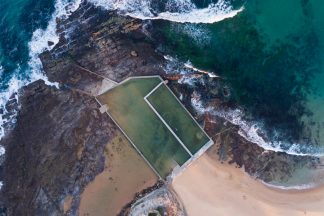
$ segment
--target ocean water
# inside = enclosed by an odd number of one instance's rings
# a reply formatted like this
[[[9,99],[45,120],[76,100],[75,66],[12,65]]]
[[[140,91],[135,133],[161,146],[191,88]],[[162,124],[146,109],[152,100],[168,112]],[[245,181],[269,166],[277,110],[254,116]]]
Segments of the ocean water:
[[[50,18],[51,14],[54,10],[53,1],[46,1],[20,0],[16,1],[2,0],[0,4],[0,63],[0,107],[4,113],[6,111],[4,106],[13,93],[17,90],[19,86],[22,86],[25,81],[30,79],[32,74],[28,65],[29,59],[29,49],[28,44],[32,37],[33,32],[38,28],[45,28]],[[1,124],[5,122],[0,116]],[[2,136],[4,131],[1,129],[0,136]],[[11,120],[14,121],[13,117]]]
[[[192,64],[204,70],[215,72],[229,85],[231,94],[230,101],[234,106],[225,110],[219,110],[204,106],[203,101],[194,100],[193,104],[198,111],[209,111],[230,121],[235,124],[240,126],[239,134],[265,149],[299,156],[298,160],[302,161],[304,156],[310,156],[319,157],[323,162],[324,150],[324,34],[324,9],[323,2],[318,0],[274,0],[270,1],[258,0],[250,0],[248,1],[232,1],[233,8],[237,9],[243,6],[245,9],[232,18],[209,24],[188,24],[184,25],[172,23],[166,24],[162,31],[166,38],[165,46],[176,56],[184,62],[189,60]],[[281,188],[299,189],[313,187],[319,184],[323,184],[324,171],[320,168],[316,169],[309,167],[295,167],[294,175],[286,182],[271,182],[271,184]],[[198,95],[203,99],[206,95]]]
[[[164,20],[168,23],[164,25],[162,31],[166,39],[164,46],[168,47],[171,55],[184,62],[190,61],[194,66],[204,70],[211,71],[220,76],[229,86],[231,93],[230,102],[236,105],[229,110],[215,110],[211,107],[207,107],[200,101],[193,103],[198,110],[212,110],[216,114],[240,126],[240,135],[266,149],[302,156],[309,155],[322,157],[324,153],[324,17],[324,5],[321,0],[210,0],[88,0],[98,6],[110,10],[118,10],[121,14],[147,20]],[[47,41],[59,42],[55,30],[55,19],[66,17],[80,5],[81,0],[19,0],[15,1],[1,0],[0,11],[0,107],[5,115],[6,111],[4,106],[12,94],[22,86],[32,81],[40,78],[51,84],[43,74],[38,54],[53,47]],[[291,180],[290,185],[304,185],[323,172],[307,173],[302,166],[295,178]],[[4,135],[4,129],[0,129],[0,138]],[[4,150],[0,145],[0,154],[4,154]],[[0,114],[0,125],[4,122]]]
[[[199,43],[179,25],[172,24],[163,30],[167,38],[167,46],[171,47],[175,54],[184,61],[189,60],[196,66],[206,70],[213,71],[224,78],[231,88],[232,95],[230,100],[239,106],[241,115],[241,123],[237,122],[237,111],[233,110],[233,114],[220,113],[240,125],[244,121],[246,121],[244,132],[247,137],[255,141],[255,132],[259,126],[264,130],[271,141],[267,143],[269,149],[287,152],[298,155],[324,155],[324,149],[324,72],[323,61],[324,52],[323,48],[324,40],[324,6],[319,0],[288,0],[284,1],[276,0],[268,1],[258,0],[242,1],[234,1],[239,7],[244,6],[244,10],[233,18],[210,24],[190,24],[191,28],[198,28],[207,34],[202,35],[208,38],[208,43]]]
[[[58,37],[56,33],[56,18],[62,18],[66,17],[78,7],[80,0],[45,0],[41,1],[31,0],[20,0],[16,1],[2,0],[0,4],[0,93],[0,107],[1,111],[0,120],[0,138],[4,137],[4,131],[3,126],[7,121],[11,121],[15,122],[15,114],[11,114],[10,118],[4,119],[3,116],[8,114],[5,105],[12,95],[18,91],[18,89],[27,84],[38,79],[43,79],[49,85],[57,85],[48,81],[46,76],[42,73],[42,66],[38,55],[46,49],[51,49],[58,41]],[[19,98],[16,94],[15,97],[18,101]]]
[[[0,4],[0,100],[0,139],[4,136],[5,132],[3,126],[7,121],[11,121],[15,122],[15,114],[9,120],[2,117],[8,113],[5,107],[5,105],[12,95],[17,92],[19,88],[37,79],[43,79],[48,85],[57,85],[54,83],[50,83],[44,75],[38,55],[47,49],[52,49],[58,41],[58,37],[56,33],[56,18],[67,18],[72,12],[78,8],[82,0],[45,0],[41,1],[31,0],[20,0],[16,1],[2,0]],[[163,0],[159,1],[143,0],[88,0],[99,7],[102,7],[108,10],[118,10],[121,14],[143,19],[161,19],[179,23],[187,21],[194,23],[211,23],[235,16],[243,9],[231,10],[231,5],[222,0],[215,4],[197,5],[189,0]],[[16,94],[14,98],[19,99]],[[55,42],[52,46],[50,42]]]

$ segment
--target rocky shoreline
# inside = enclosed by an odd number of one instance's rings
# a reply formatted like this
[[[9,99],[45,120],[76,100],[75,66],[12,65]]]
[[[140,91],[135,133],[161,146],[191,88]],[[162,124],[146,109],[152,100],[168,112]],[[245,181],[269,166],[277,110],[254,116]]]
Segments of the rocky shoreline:
[[[166,61],[161,53],[157,52],[162,38],[157,38],[157,34],[150,34],[154,29],[154,23],[121,16],[114,12],[107,12],[84,1],[78,10],[73,13],[67,20],[57,20],[60,42],[50,51],[46,51],[40,55],[45,72],[50,81],[59,83],[60,89],[48,86],[42,81],[36,81],[23,88],[19,93],[19,103],[14,99],[6,105],[14,110],[19,107],[15,126],[9,124],[6,128],[6,136],[0,142],[6,149],[5,158],[1,164],[0,177],[4,184],[0,192],[0,204],[7,215],[64,215],[62,206],[66,196],[73,196],[71,208],[65,215],[78,215],[79,197],[86,185],[98,174],[103,170],[104,161],[103,150],[106,143],[113,138],[117,129],[107,115],[103,115],[98,111],[99,107],[94,98],[105,77],[118,82],[130,76],[159,74],[166,77],[165,67]],[[307,166],[316,166],[317,161],[312,158],[304,158],[302,162],[295,156],[290,156],[284,153],[266,152],[256,145],[250,143],[237,134],[238,128],[222,119],[206,113],[202,115],[198,114],[191,106],[191,97],[194,91],[204,96],[204,101],[212,106],[222,108],[230,106],[222,93],[224,86],[221,80],[210,79],[207,75],[202,75],[205,85],[189,86],[180,84],[175,80],[170,82],[170,87],[176,92],[178,96],[182,95],[183,101],[188,108],[205,127],[209,135],[220,144],[217,152],[212,152],[213,156],[245,168],[248,173],[267,182],[279,178],[283,180],[291,175],[294,166],[300,166],[303,162]]]
[[[157,183],[151,187],[148,188],[136,194],[133,200],[129,203],[127,203],[118,215],[119,216],[123,216],[128,215],[131,208],[134,203],[140,199],[146,196],[152,192],[164,186],[165,186],[164,182],[160,180]]]

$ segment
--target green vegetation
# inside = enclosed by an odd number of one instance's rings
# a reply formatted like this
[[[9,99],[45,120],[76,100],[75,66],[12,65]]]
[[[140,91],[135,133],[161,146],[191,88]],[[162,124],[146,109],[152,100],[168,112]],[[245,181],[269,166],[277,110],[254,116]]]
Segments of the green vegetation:
[[[135,78],[131,79],[103,94],[98,97],[99,102],[107,105],[110,114],[132,141],[145,157],[163,178],[167,176],[177,164],[181,166],[190,158],[190,156],[172,134],[144,100],[144,97],[155,87],[162,81],[157,77],[152,78]]]
[[[162,85],[157,89],[147,98],[154,108],[171,128],[174,132],[186,146],[193,155],[203,146],[210,140],[207,136],[188,113],[185,110],[176,98],[168,89],[165,85]]]

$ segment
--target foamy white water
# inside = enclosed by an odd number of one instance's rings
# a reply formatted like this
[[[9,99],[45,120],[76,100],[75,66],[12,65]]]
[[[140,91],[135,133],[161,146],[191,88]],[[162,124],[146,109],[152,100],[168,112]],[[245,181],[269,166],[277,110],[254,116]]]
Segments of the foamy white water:
[[[198,113],[202,114],[207,112],[214,115],[222,118],[230,122],[235,125],[239,126],[239,134],[248,141],[256,144],[261,147],[265,150],[277,152],[283,152],[292,155],[301,156],[305,156],[324,157],[324,148],[319,147],[315,147],[309,146],[305,144],[293,143],[289,143],[282,141],[266,141],[260,134],[266,134],[262,128],[263,128],[262,122],[248,122],[243,119],[244,113],[241,109],[227,110],[218,110],[213,107],[209,106],[205,106],[202,102],[201,97],[197,92],[193,92],[191,99],[191,103],[192,105]],[[194,71],[209,75],[210,77],[214,77],[218,78],[219,76],[211,72],[205,71],[197,68],[192,65],[190,61],[182,63],[177,59],[171,56],[167,55],[163,57],[168,61],[168,63],[165,68],[166,73],[176,74],[189,75]],[[189,76],[183,76],[178,82],[181,84],[195,85],[196,82],[203,84],[203,80],[195,77]]]
[[[66,0],[56,0],[55,5],[55,10],[48,24],[46,29],[38,29],[33,32],[32,40],[28,43],[30,59],[29,64],[31,71],[30,82],[40,79],[44,80],[47,85],[53,85],[58,87],[58,83],[53,83],[48,81],[48,78],[44,75],[41,62],[38,56],[46,50],[51,50],[59,41],[59,37],[56,32],[57,27],[56,18],[65,19],[79,7],[82,1],[83,0],[75,0],[70,2]],[[53,45],[49,46],[48,43],[49,41],[53,42]]]
[[[306,144],[292,143],[288,143],[284,141],[267,141],[259,134],[265,134],[262,128],[263,127],[261,123],[250,123],[243,120],[244,113],[241,110],[237,109],[236,110],[222,111],[218,111],[214,110],[213,113],[218,116],[223,117],[223,118],[240,127],[239,134],[247,140],[258,145],[264,149],[276,152],[282,152],[286,153],[290,155],[303,156],[307,156],[324,157],[324,149],[319,147],[313,147]]]
[[[202,113],[208,112],[216,116],[223,118],[228,121],[235,125],[239,126],[239,134],[248,141],[256,144],[261,147],[265,150],[277,152],[282,152],[286,153],[290,155],[303,156],[324,157],[324,148],[307,146],[306,144],[289,143],[282,141],[267,141],[259,134],[266,134],[262,129],[262,124],[258,122],[256,123],[252,122],[248,122],[243,119],[244,114],[242,110],[238,109],[230,110],[218,110],[212,107],[207,107],[202,104],[201,98],[198,93],[194,92],[192,96],[191,103],[197,112]]]
[[[4,119],[3,116],[7,114],[8,114],[8,110],[6,110],[5,106],[6,104],[9,100],[11,96],[15,94],[14,99],[16,99],[18,102],[18,95],[14,93],[17,93],[19,88],[25,85],[28,82],[19,80],[16,76],[13,76],[10,80],[8,84],[8,88],[6,90],[2,90],[0,93],[0,108],[1,108],[3,112],[4,113],[0,115],[0,141],[3,137],[5,132],[4,129],[3,125],[9,121],[15,121],[16,113],[13,113],[10,119]],[[5,151],[1,151],[2,146],[0,146],[0,155],[1,157],[1,152],[5,153],[3,152]]]
[[[199,9],[189,0],[168,0],[166,4],[166,11],[155,11],[152,6],[153,0],[89,0],[97,6],[100,6],[108,10],[117,10],[124,14],[132,17],[144,20],[167,20],[172,22],[185,23],[213,23],[221,21],[228,18],[232,18],[242,11],[243,11],[244,7],[234,10],[231,5],[224,0],[220,0],[220,1],[216,3],[212,3],[206,8]]]
[[[208,75],[209,77],[214,78],[218,78],[221,77],[212,72],[203,70],[195,67],[193,65],[189,60],[188,62],[184,64],[185,67],[197,72]]]
[[[224,19],[233,17],[243,10],[243,7],[237,10],[233,10],[231,5],[224,0],[220,0],[217,4],[210,4],[207,8],[199,9],[189,0],[170,0],[166,2],[166,11],[159,12],[155,11],[152,7],[153,0],[90,0],[94,5],[103,7],[108,10],[117,10],[121,13],[136,18],[145,19],[162,19],[182,23],[212,23],[220,21]],[[50,21],[46,29],[38,29],[34,32],[31,40],[28,44],[30,53],[29,67],[31,72],[28,79],[22,80],[16,77],[14,77],[10,80],[9,87],[6,91],[0,93],[0,103],[3,107],[8,101],[12,94],[17,93],[20,88],[36,80],[40,79],[44,80],[47,85],[53,85],[58,87],[57,83],[49,82],[48,78],[43,74],[41,61],[38,56],[45,50],[50,50],[59,42],[59,37],[56,32],[56,18],[66,18],[80,6],[82,0],[76,0],[72,1],[64,0],[55,0],[55,10]],[[4,135],[3,125],[5,122],[0,115],[0,140]],[[49,40],[55,44],[49,46],[48,44]],[[4,114],[6,114],[6,110],[4,108]],[[0,72],[2,71],[0,67]]]
[[[185,35],[192,39],[192,41],[196,43],[197,45],[201,47],[204,46],[208,46],[211,42],[212,38],[211,35],[212,33],[209,28],[205,25],[200,25],[189,23],[180,24],[180,25],[177,23],[172,23],[171,27],[170,25],[172,31],[176,33],[181,35]]]
[[[189,0],[169,0],[166,4],[166,11],[158,13],[155,13],[151,6],[152,1],[146,0],[91,0],[95,5],[103,7],[109,10],[117,10],[124,14],[136,18],[145,19],[162,19],[182,23],[212,23],[220,21],[224,19],[233,17],[243,10],[243,7],[237,10],[233,10],[231,6],[222,0],[215,4],[210,4],[207,8],[199,9]],[[32,82],[40,79],[45,81],[45,84],[58,87],[58,83],[54,83],[50,82],[43,72],[41,61],[38,56],[46,50],[50,50],[59,42],[59,37],[56,32],[56,18],[66,18],[80,6],[82,0],[69,1],[65,0],[56,0],[55,5],[55,10],[50,21],[46,29],[38,29],[34,32],[31,40],[28,44],[29,48],[29,53],[30,59],[28,63],[31,72],[28,78],[23,80],[18,78],[15,76],[11,78],[8,89],[0,93],[0,104],[3,109],[3,115],[0,115],[0,139],[2,139],[5,134],[3,125],[9,121],[16,121],[16,114],[12,115],[9,120],[4,120],[2,116],[8,113],[4,106],[12,95],[17,93],[20,88]],[[193,80],[184,77],[180,82],[187,83]],[[5,153],[5,149],[0,145],[0,155]],[[55,43],[49,47],[49,41]],[[16,94],[15,98],[18,102],[18,95]],[[185,28],[188,32],[193,29]],[[2,73],[2,68],[0,65],[0,73]],[[196,68],[192,67],[193,71]]]
[[[18,92],[20,88],[32,82],[40,79],[45,81],[45,84],[58,87],[58,83],[50,82],[43,72],[42,65],[40,60],[38,56],[45,50],[50,50],[59,42],[59,37],[56,32],[56,18],[60,18],[62,19],[66,18],[74,11],[78,8],[82,0],[77,0],[69,2],[68,0],[56,0],[55,5],[55,10],[51,18],[46,29],[38,29],[33,32],[32,40],[28,43],[29,49],[29,55],[30,59],[28,63],[30,72],[29,77],[23,79],[13,76],[10,80],[8,84],[8,88],[0,93],[0,105],[3,110],[3,115],[0,116],[0,141],[5,134],[3,126],[8,120],[4,120],[3,116],[8,113],[4,106],[9,100],[12,95]],[[15,114],[8,121],[15,121]],[[48,40],[55,44],[51,46],[48,45]],[[15,74],[19,74],[20,67],[18,68]],[[18,102],[18,95],[16,94],[15,98]],[[0,67],[0,73],[2,73],[2,67]],[[0,152],[3,147],[0,146]]]
[[[5,153],[5,148],[4,147],[0,145],[0,156],[4,155]]]
[[[260,182],[268,187],[275,189],[286,190],[308,190],[316,188],[320,186],[321,184],[310,183],[306,184],[295,185],[289,186],[277,185],[265,182],[261,180],[259,180]]]

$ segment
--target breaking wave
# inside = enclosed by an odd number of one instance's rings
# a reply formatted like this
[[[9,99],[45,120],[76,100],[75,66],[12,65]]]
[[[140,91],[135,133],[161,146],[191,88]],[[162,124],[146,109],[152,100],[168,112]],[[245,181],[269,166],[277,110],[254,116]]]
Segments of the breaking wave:
[[[282,190],[308,190],[316,188],[320,186],[321,184],[310,183],[306,184],[296,185],[289,186],[277,185],[269,183],[268,183],[264,181],[259,180],[260,182],[270,188]]]
[[[290,155],[302,156],[306,156],[323,157],[324,155],[324,150],[323,148],[307,146],[306,144],[291,143],[283,141],[277,140],[279,141],[266,141],[261,134],[266,134],[262,128],[263,127],[261,123],[250,123],[244,120],[243,119],[244,113],[238,109],[233,110],[225,111],[213,111],[213,113],[220,117],[222,117],[232,123],[240,127],[238,133],[247,140],[258,145],[264,149],[276,152],[282,152],[286,153]]]
[[[263,129],[262,123],[258,122],[248,122],[243,119],[244,114],[242,110],[238,109],[228,110],[217,110],[212,107],[205,107],[202,102],[198,93],[194,92],[191,101],[192,106],[194,107],[197,112],[202,113],[208,112],[209,113],[222,118],[230,122],[235,125],[239,126],[239,134],[248,141],[254,143],[266,150],[277,152],[282,152],[290,155],[303,156],[324,157],[324,148],[307,146],[306,144],[291,143],[278,140],[279,141],[266,141],[264,137],[266,137],[266,133]]]
[[[121,14],[128,15],[135,18],[139,18],[144,20],[149,19],[162,19],[182,23],[212,23],[220,21],[227,18],[231,18],[243,10],[243,6],[235,11],[231,5],[224,0],[221,0],[216,3],[211,3],[208,7],[200,9],[195,6],[196,5],[189,0],[167,0],[162,10],[156,7],[156,1],[144,0],[90,0],[94,5],[103,7],[108,10],[118,10]],[[0,104],[3,111],[2,115],[0,115],[0,140],[4,135],[4,130],[3,125],[9,121],[15,121],[15,114],[8,120],[3,119],[3,116],[9,112],[5,109],[5,105],[9,100],[12,95],[15,95],[15,99],[18,100],[17,92],[22,87],[36,80],[40,79],[44,80],[47,85],[53,85],[57,87],[57,83],[51,83],[42,71],[42,65],[38,56],[45,50],[50,50],[59,42],[59,37],[56,32],[56,18],[64,19],[67,18],[70,14],[78,8],[82,2],[82,0],[55,0],[55,10],[51,17],[50,21],[45,29],[38,29],[34,31],[31,40],[28,44],[29,50],[28,70],[30,71],[25,78],[14,75],[8,83],[8,88],[0,92]],[[19,74],[19,66],[15,74]],[[2,73],[2,68],[0,65],[0,73]]]
[[[230,3],[224,0],[220,0],[216,3],[211,3],[205,8],[197,8],[195,4],[190,1],[192,0],[168,0],[162,8],[155,6],[157,1],[149,0],[89,0],[97,6],[103,7],[108,10],[117,10],[122,13],[129,16],[140,19],[145,20],[167,20],[172,22],[185,23],[213,23],[221,21],[228,18],[232,18],[242,11],[243,11],[244,7],[237,9],[233,9]]]
[[[0,139],[2,139],[5,134],[4,125],[10,121],[14,123],[16,120],[16,113],[11,113],[10,117],[4,118],[4,116],[9,114],[9,112],[5,106],[8,101],[13,99],[12,96],[18,101],[18,97],[17,93],[20,88],[32,82],[40,79],[44,80],[46,84],[58,87],[58,84],[50,82],[43,72],[42,67],[41,61],[38,56],[44,51],[52,49],[59,41],[59,37],[56,32],[56,18],[66,18],[74,11],[78,8],[82,0],[69,1],[67,0],[55,0],[55,10],[48,24],[46,29],[38,29],[34,31],[31,40],[28,44],[29,50],[28,72],[27,77],[20,77],[16,75],[21,73],[21,69],[19,65],[14,74],[8,82],[8,87],[0,92],[0,104],[2,112],[0,116]],[[4,155],[4,150],[2,146],[0,146],[0,156],[2,152]],[[3,73],[2,68],[0,65],[0,73]],[[49,41],[53,42],[51,46],[49,45]]]
[[[240,109],[217,110],[213,107],[204,105],[201,99],[201,95],[194,91],[191,98],[191,103],[193,107],[198,113],[202,114],[207,112],[211,114],[222,118],[230,122],[235,125],[239,126],[238,134],[248,141],[256,144],[266,150],[277,152],[282,152],[290,155],[303,156],[324,157],[324,148],[311,146],[307,145],[308,144],[293,143],[282,141],[277,138],[274,140],[269,140],[268,142],[267,136],[262,123],[260,122],[249,122],[244,119],[244,112]],[[206,71],[196,68],[192,65],[190,61],[183,63],[176,58],[167,55],[163,57],[168,61],[164,69],[166,73],[183,75],[178,81],[178,83],[183,84],[194,86],[198,82],[204,85],[204,80],[190,75],[196,72],[207,75],[214,78],[218,78],[220,77],[212,72]]]
[[[171,26],[172,31],[178,34],[186,35],[187,36],[193,40],[198,46],[207,46],[210,44],[211,40],[211,33],[209,29],[204,25],[200,25],[189,23],[182,24],[180,25],[176,23],[173,23]]]
[[[48,81],[47,77],[43,74],[42,69],[42,65],[40,60],[38,56],[46,50],[51,50],[59,41],[59,37],[56,31],[56,25],[57,27],[56,20],[57,18],[61,19],[65,19],[80,6],[82,0],[76,0],[72,1],[64,0],[56,0],[55,5],[55,10],[48,24],[46,29],[38,29],[35,31],[33,33],[31,41],[28,43],[30,60],[29,60],[28,64],[30,68],[31,72],[30,79],[31,82],[40,79],[44,80],[47,85],[53,85],[57,86],[57,83],[52,83]],[[50,44],[47,42],[52,42]]]
[[[117,10],[122,14],[141,19],[160,19],[183,23],[212,23],[233,17],[243,10],[243,7],[239,9],[235,10],[226,1],[221,0],[217,3],[210,4],[207,8],[199,9],[189,0],[170,0],[165,3],[164,10],[160,10],[154,6],[155,1],[143,0],[90,0],[94,5],[103,7],[108,10]],[[30,83],[39,79],[44,80],[47,85],[53,85],[58,87],[58,84],[50,82],[43,72],[41,62],[38,56],[46,50],[50,50],[59,42],[59,37],[56,32],[56,18],[65,19],[80,6],[83,0],[55,0],[55,10],[51,17],[50,21],[45,29],[38,29],[33,32],[31,40],[28,44],[29,49],[28,74],[23,78],[16,75],[20,73],[20,66],[8,82],[8,87],[0,92],[0,107],[2,111],[0,115],[0,141],[5,134],[4,127],[8,122],[15,123],[16,119],[16,113],[11,113],[8,119],[9,112],[4,105],[10,100],[15,99],[18,103],[18,97],[17,93],[20,88]],[[5,149],[0,145],[0,155],[5,154]],[[0,64],[0,73],[3,73],[3,69]],[[3,117],[7,115],[7,119]],[[189,30],[194,31],[190,28]]]

